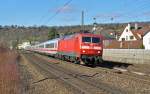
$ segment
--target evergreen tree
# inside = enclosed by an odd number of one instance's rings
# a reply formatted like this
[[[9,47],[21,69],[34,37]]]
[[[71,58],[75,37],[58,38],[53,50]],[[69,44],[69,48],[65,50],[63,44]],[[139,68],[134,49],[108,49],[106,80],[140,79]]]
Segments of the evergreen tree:
[[[48,33],[48,39],[52,39],[56,38],[57,32],[56,28],[52,27]]]

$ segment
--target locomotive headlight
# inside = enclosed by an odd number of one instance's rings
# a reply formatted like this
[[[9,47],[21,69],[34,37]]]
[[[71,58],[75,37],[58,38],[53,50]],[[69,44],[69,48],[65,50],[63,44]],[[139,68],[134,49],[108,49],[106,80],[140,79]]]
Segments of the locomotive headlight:
[[[89,46],[81,46],[81,49],[89,49],[91,47]]]
[[[100,51],[97,52],[100,53]]]
[[[84,53],[85,53],[85,50],[81,51]]]
[[[103,48],[99,47],[94,47],[95,50],[101,50]]]

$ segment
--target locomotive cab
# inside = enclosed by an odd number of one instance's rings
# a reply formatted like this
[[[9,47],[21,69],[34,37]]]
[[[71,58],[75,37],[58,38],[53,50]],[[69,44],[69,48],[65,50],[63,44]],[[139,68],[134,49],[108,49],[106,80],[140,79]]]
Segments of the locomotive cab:
[[[103,48],[102,41],[103,43],[102,38],[102,36],[93,34],[85,34],[84,36],[84,33],[81,37],[81,45],[80,49],[81,59],[84,63],[91,64],[95,63],[102,62],[102,56]]]

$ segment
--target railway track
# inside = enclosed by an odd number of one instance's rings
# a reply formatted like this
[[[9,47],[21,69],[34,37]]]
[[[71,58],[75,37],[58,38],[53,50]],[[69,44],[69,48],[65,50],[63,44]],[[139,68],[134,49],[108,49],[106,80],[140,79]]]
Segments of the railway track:
[[[144,76],[138,75],[133,72],[126,70],[128,71],[123,72],[119,70],[116,70],[115,68],[111,69],[107,68],[100,67],[102,68],[96,67],[98,68],[94,68],[92,69],[98,72],[102,72],[105,73],[106,72],[110,74],[111,75],[115,76],[116,78],[116,76],[123,79],[131,79],[138,82],[142,82],[142,83],[150,85],[150,79],[149,81],[150,77],[148,76]],[[55,63],[56,61],[58,62],[63,62],[68,63],[70,62],[64,61],[50,57],[48,58],[55,60],[56,60]],[[53,62],[55,62],[53,61],[51,61]],[[78,74],[80,74],[79,72]]]
[[[32,54],[29,55],[25,54],[25,55],[30,62],[41,72],[45,75],[47,79],[53,78],[63,82],[69,85],[75,89],[77,91],[81,93],[79,94],[102,94],[100,93],[109,94],[126,94],[128,93],[120,89],[106,84],[100,81],[98,81],[94,80],[89,77],[85,76],[82,75],[84,74],[77,73],[74,71],[66,69],[62,67],[58,66],[55,64],[50,63],[47,61]]]
[[[108,73],[111,75],[117,76],[123,79],[131,79],[138,82],[139,81],[146,84],[150,85],[150,76],[139,75],[137,74],[133,71],[129,71],[127,70],[123,68],[117,67],[113,67],[112,69],[106,68],[100,67],[102,68],[96,67],[98,68],[94,68],[92,69],[98,71],[96,72],[101,72],[105,73],[107,70],[107,74]],[[58,62],[64,62],[68,63],[68,62],[57,59],[54,60],[58,60]],[[54,58],[49,57],[52,59],[54,59]],[[121,69],[119,70],[118,70],[116,69]],[[122,71],[119,71],[122,70],[124,70]],[[126,70],[125,72],[124,69],[125,70]]]
[[[123,79],[131,79],[138,82],[142,82],[142,83],[150,85],[150,79],[149,81],[150,77],[145,77],[142,75],[143,76],[139,75],[136,75],[135,73],[128,71],[130,72],[127,71],[123,72],[119,70],[113,69],[113,72],[111,68],[111,71],[110,69],[102,68],[97,68],[97,72],[98,71],[104,72],[109,71],[108,73],[111,75],[117,76]]]

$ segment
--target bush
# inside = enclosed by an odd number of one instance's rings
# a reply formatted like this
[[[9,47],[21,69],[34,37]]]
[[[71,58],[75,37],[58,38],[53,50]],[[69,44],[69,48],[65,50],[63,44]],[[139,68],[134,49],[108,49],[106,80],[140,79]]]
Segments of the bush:
[[[54,39],[55,38],[57,34],[57,30],[55,28],[51,28],[49,32],[48,33],[48,39]]]
[[[145,46],[143,44],[139,47],[142,49],[145,49]]]

